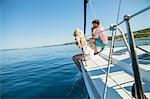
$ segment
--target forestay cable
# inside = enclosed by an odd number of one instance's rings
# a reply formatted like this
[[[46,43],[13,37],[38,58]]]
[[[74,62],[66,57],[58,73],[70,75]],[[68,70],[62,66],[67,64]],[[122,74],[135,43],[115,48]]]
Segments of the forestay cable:
[[[93,14],[94,18],[97,19],[96,14],[92,5],[92,0],[89,0],[89,4]]]

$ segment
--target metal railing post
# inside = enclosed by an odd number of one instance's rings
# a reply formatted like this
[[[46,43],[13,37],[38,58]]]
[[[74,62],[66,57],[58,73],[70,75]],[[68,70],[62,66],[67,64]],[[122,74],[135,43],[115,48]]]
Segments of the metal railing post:
[[[123,37],[123,40],[126,46],[128,51],[129,51],[129,55],[130,53],[130,48],[126,38],[122,30],[120,30],[122,29],[117,26],[118,31],[120,32]]]
[[[126,21],[126,26],[128,34],[128,38],[129,42],[131,55],[132,65],[133,70],[134,74],[135,83],[136,87],[135,89],[136,95],[138,99],[144,99],[144,95],[142,85],[141,79],[140,75],[139,68],[138,58],[136,52],[136,48],[135,44],[134,35],[131,30],[130,25],[130,16],[129,15],[125,15],[124,17],[125,23]]]
[[[109,56],[108,65],[106,77],[105,83],[106,81],[104,88],[103,99],[106,99],[107,95],[107,87],[108,81],[108,77],[110,70],[110,65],[112,61],[112,57],[113,49],[114,39],[115,33],[114,32],[116,31],[114,31],[116,27],[114,25],[110,25],[110,29],[112,32],[112,38],[110,46],[110,51]]]

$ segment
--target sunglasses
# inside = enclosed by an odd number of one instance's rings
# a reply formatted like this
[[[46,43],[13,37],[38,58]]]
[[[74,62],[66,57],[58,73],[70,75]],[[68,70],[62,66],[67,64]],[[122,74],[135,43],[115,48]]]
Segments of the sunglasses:
[[[77,35],[74,34],[75,38]]]

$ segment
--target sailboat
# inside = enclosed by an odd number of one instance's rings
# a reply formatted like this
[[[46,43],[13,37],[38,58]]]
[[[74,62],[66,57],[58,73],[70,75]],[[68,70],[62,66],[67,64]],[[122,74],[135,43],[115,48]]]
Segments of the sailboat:
[[[108,30],[112,31],[112,39],[110,45],[110,47],[105,48],[102,52],[97,55],[92,59],[87,61],[82,61],[82,65],[81,68],[84,82],[90,99],[150,99],[150,50],[150,46],[136,46],[135,43],[134,35],[132,32],[130,24],[130,20],[140,14],[150,9],[150,6],[149,6],[145,8],[132,15],[131,16],[127,15],[124,16],[124,20],[114,25],[111,25]],[[115,31],[119,31],[122,34],[123,40],[126,46],[124,47],[118,47],[114,48],[114,44],[115,38],[114,40],[115,35]],[[86,33],[86,9],[88,1],[84,0],[84,33]],[[128,35],[128,42],[127,40],[119,25],[126,23],[126,27]]]

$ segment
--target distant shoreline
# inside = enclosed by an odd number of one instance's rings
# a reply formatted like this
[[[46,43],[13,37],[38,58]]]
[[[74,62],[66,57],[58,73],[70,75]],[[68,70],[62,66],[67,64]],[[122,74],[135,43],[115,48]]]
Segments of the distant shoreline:
[[[136,31],[133,32],[135,37],[135,40],[150,40],[150,28],[145,28],[147,29],[143,29]],[[35,48],[44,48],[49,47],[60,46],[67,45],[71,45],[75,44],[75,42],[72,42],[68,43],[54,45],[44,46],[35,47],[25,48],[19,48],[5,49],[0,49],[0,51],[16,50],[28,49]],[[115,38],[116,41],[121,41],[123,39],[122,36],[123,35],[117,35]],[[109,41],[110,41],[112,37],[108,37]],[[126,39],[127,37],[127,33],[125,33]],[[90,39],[86,40],[89,41],[89,40]]]
[[[18,48],[6,49],[1,49],[0,51],[4,51],[13,50],[19,50],[26,49],[39,48],[54,47],[55,46],[61,46],[61,44],[57,44],[59,45],[55,45],[45,46],[33,47],[22,48]]]
[[[18,48],[8,49],[4,49],[0,50],[0,51],[4,51],[15,50],[20,50],[27,49],[40,48],[45,48],[50,47],[61,46],[74,45],[75,43],[76,42],[72,43],[68,43],[55,45],[45,46],[36,47],[22,48]],[[141,40],[150,40],[150,38],[137,38],[135,39],[136,41]],[[122,41],[120,38],[119,40],[115,40],[118,41]],[[109,39],[109,41],[110,41],[110,40]]]

